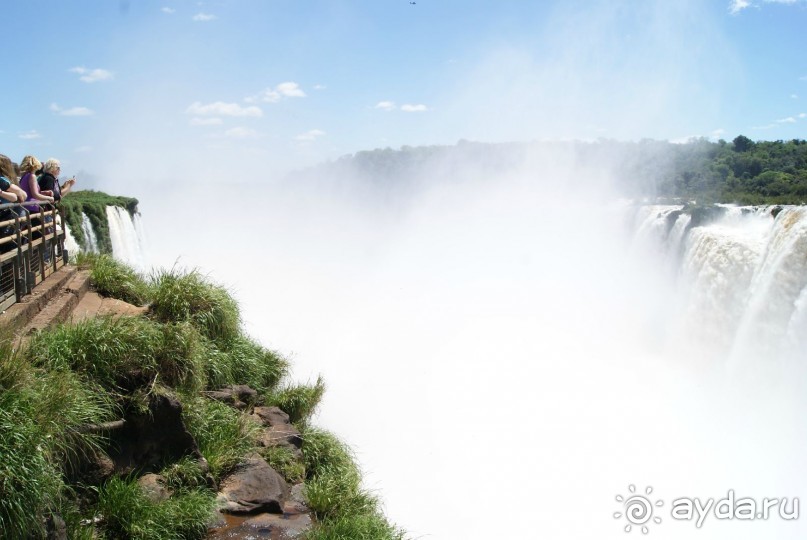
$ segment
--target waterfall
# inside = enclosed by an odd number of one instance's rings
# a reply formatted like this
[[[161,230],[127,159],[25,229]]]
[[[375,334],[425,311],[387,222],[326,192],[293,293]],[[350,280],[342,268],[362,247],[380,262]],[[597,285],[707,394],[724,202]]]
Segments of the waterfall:
[[[82,222],[81,226],[85,240],[86,251],[93,252],[99,252],[97,237],[89,219],[86,214],[82,213]]]
[[[678,297],[671,316],[669,338],[672,350],[687,355],[698,353],[700,357],[723,363],[731,371],[765,370],[783,364],[803,351],[807,335],[807,208],[786,205],[775,216],[772,207],[740,207],[729,205],[715,205],[719,212],[712,215],[712,219],[690,228],[692,217],[680,212],[682,206],[651,206],[642,208],[636,213],[634,240],[637,244],[653,244],[658,260],[676,276]],[[671,254],[677,251],[679,255],[677,261]]]
[[[126,209],[115,206],[107,206],[106,210],[109,226],[109,232],[114,257],[143,271],[146,266],[143,241],[142,226],[139,219],[139,215],[131,216]]]
[[[96,253],[99,251],[97,238],[95,232],[87,215],[82,212],[81,217],[81,227],[84,237],[84,246],[83,250],[79,245],[72,233],[69,226],[66,227],[65,249],[67,249],[69,254],[76,254],[81,251]]]

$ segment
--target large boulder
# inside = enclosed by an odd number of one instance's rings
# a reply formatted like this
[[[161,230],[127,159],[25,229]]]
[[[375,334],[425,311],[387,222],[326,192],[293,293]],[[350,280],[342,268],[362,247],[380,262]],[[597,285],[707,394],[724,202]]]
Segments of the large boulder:
[[[240,513],[253,514],[265,512],[279,514],[283,512],[285,503],[289,496],[289,489],[283,477],[279,474],[260,457],[256,455],[249,458],[235,470],[233,474],[224,479],[221,483],[218,497],[221,510],[230,513]]]

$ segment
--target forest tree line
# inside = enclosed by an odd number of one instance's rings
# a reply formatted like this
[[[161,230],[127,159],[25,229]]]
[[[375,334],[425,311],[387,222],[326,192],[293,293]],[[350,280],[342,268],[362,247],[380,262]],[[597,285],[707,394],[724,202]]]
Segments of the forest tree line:
[[[714,142],[704,138],[691,139],[684,144],[648,139],[630,142],[601,139],[593,142],[567,141],[516,143],[486,143],[462,141],[450,146],[404,146],[397,150],[389,148],[358,152],[298,173],[295,178],[326,180],[363,181],[385,191],[409,187],[416,183],[453,182],[484,178],[496,178],[511,172],[526,171],[540,181],[583,183],[594,175],[607,176],[625,197],[696,200],[700,203],[779,204],[807,204],[807,140],[754,141],[741,134],[731,141],[721,140]],[[567,165],[574,175],[559,174],[558,163]]]

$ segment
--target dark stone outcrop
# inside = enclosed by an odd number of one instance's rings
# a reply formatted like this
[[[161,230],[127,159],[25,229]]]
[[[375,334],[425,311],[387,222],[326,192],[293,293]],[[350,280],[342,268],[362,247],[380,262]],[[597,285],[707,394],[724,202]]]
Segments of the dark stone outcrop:
[[[153,394],[149,398],[147,411],[132,410],[126,415],[124,428],[111,432],[110,456],[114,463],[116,473],[124,475],[136,471],[152,471],[163,463],[175,461],[186,456],[194,457],[201,463],[205,463],[194,439],[187,429],[182,419],[182,405],[173,395]]]
[[[267,512],[268,513],[281,514],[289,494],[289,489],[283,477],[279,474],[264,460],[258,456],[252,456],[236,469],[234,473],[222,481],[219,492],[219,500],[222,511],[232,513],[254,514]]]
[[[283,514],[261,513],[234,523],[232,518],[227,519],[220,514],[221,519],[213,526],[208,537],[209,540],[227,540],[264,538],[276,540],[290,540],[303,538],[305,533],[312,525],[312,521],[309,510],[305,505],[302,495],[303,484],[296,484],[290,491],[289,498],[283,506]]]
[[[253,419],[266,427],[260,439],[261,444],[266,447],[287,447],[297,459],[302,459],[301,449],[302,445],[302,437],[298,429],[290,423],[288,415],[277,407],[255,407],[251,416]]]
[[[259,399],[257,391],[246,385],[233,385],[213,391],[206,391],[202,393],[207,397],[231,406],[239,410],[244,410],[251,404],[256,403]]]

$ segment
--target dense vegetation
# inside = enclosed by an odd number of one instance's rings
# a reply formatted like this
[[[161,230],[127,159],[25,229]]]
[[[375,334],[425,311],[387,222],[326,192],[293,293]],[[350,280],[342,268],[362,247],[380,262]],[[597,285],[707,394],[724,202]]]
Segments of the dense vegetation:
[[[137,213],[138,199],[120,196],[112,196],[105,193],[88,190],[73,191],[62,199],[61,204],[65,211],[65,218],[73,236],[80,247],[87,248],[87,243],[82,226],[82,213],[87,215],[98,242],[98,248],[101,253],[112,253],[112,248],[106,211],[106,206],[116,206],[124,208],[132,215]]]
[[[218,482],[247,456],[257,451],[290,482],[306,481],[304,494],[318,521],[307,534],[310,539],[364,538],[400,539],[403,533],[386,522],[376,499],[361,488],[359,472],[350,451],[332,435],[311,426],[309,420],[324,391],[323,381],[301,385],[287,382],[288,361],[275,352],[265,348],[243,333],[237,304],[225,289],[208,281],[196,271],[159,271],[147,279],[106,255],[82,255],[79,263],[91,269],[92,280],[104,294],[151,306],[145,316],[99,317],[37,333],[22,350],[13,350],[8,339],[0,343],[0,537],[7,538],[44,538],[46,516],[63,516],[71,539],[203,539],[217,503],[207,477]],[[102,432],[88,431],[82,427],[116,420],[132,409],[144,411],[151,397],[168,395],[181,401],[183,420],[210,468],[207,473],[191,458],[161,464],[160,472],[173,492],[168,500],[157,503],[145,496],[134,475],[112,477],[99,485],[88,485],[77,472],[86,457],[107,453],[110,442]],[[284,448],[262,448],[256,438],[257,426],[245,413],[203,396],[202,391],[242,383],[257,390],[262,401],[282,407],[303,434],[302,461]]]
[[[659,197],[695,199],[703,203],[717,202],[751,204],[801,204],[807,202],[807,141],[798,139],[787,141],[754,141],[740,134],[730,142],[723,140],[714,142],[701,138],[682,144],[646,139],[634,143],[602,139],[595,142],[568,141],[492,144],[461,141],[455,146],[402,147],[399,151],[388,148],[359,152],[296,174],[297,179],[358,179],[386,194],[394,189],[394,197],[403,198],[411,185],[505,177],[509,174],[531,174],[538,181],[577,183],[606,176],[623,195],[633,198]],[[572,171],[572,175],[557,176],[558,171]]]
[[[789,141],[753,141],[740,134],[729,143],[724,140],[713,142],[703,139],[695,139],[686,144],[675,145],[646,141],[635,144],[637,152],[634,174],[646,173],[648,179],[654,180],[654,192],[660,196],[696,199],[700,202],[729,202],[745,204],[802,204],[807,202],[807,141],[796,139]],[[666,166],[653,171],[654,156],[658,156]],[[636,166],[639,162],[645,162],[641,167]],[[646,192],[652,192],[646,185]]]

